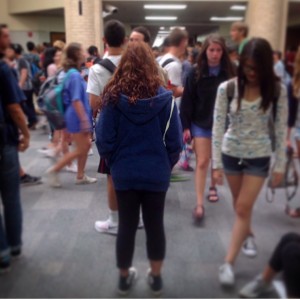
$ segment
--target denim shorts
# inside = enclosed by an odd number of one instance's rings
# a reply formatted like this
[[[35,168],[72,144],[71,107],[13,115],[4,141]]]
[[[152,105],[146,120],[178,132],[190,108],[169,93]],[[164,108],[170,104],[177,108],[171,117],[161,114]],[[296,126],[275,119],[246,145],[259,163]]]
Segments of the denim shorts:
[[[222,153],[222,158],[224,169],[224,173],[228,175],[239,175],[244,174],[256,176],[266,178],[268,177],[270,165],[270,157],[263,157],[250,159],[246,158],[241,158],[230,156],[226,154]]]
[[[191,134],[193,138],[211,138],[212,136],[212,130],[210,129],[204,129],[200,127],[193,123],[191,125]]]

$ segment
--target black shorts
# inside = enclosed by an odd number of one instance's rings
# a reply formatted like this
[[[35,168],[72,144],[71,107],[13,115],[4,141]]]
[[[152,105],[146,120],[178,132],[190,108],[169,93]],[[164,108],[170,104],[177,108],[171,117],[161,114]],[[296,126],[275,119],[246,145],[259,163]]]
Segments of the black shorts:
[[[100,160],[98,168],[98,173],[105,174],[111,175],[110,174],[110,170],[106,163],[105,159],[104,159],[100,157]]]
[[[269,173],[270,163],[270,157],[263,157],[250,159],[246,158],[241,158],[230,156],[226,154],[222,153],[222,158],[224,169],[224,173],[228,175],[238,175],[245,174],[250,175],[267,178]]]

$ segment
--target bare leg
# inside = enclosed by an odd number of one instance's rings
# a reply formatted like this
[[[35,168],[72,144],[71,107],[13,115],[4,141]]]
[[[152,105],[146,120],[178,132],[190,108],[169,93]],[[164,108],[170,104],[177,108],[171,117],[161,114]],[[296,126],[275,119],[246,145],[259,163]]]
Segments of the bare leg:
[[[111,175],[107,175],[107,183],[108,201],[108,205],[110,210],[112,211],[116,211],[118,210],[118,206],[116,193],[114,187],[112,177]]]
[[[211,155],[211,139],[207,138],[195,138],[194,141],[194,148],[196,156],[195,182],[195,188],[197,200],[197,213],[201,214],[202,212],[202,208],[204,200],[205,187],[206,183],[206,178],[210,159]]]
[[[233,264],[236,258],[245,239],[249,233],[253,206],[260,191],[263,185],[265,179],[261,177],[248,175],[243,176],[242,184],[235,207],[236,216],[231,239],[230,245],[225,261],[231,264]]]
[[[155,276],[159,276],[161,274],[161,270],[163,263],[163,261],[156,261],[150,260],[151,272],[151,274]]]

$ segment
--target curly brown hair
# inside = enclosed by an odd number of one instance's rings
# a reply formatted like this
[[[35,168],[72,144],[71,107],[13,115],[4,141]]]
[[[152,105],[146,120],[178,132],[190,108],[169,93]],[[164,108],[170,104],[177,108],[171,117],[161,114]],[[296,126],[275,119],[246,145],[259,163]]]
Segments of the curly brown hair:
[[[100,106],[102,107],[110,103],[116,104],[118,102],[121,93],[129,97],[129,103],[134,104],[136,103],[137,99],[141,99],[150,98],[156,96],[159,86],[163,84],[163,83],[159,75],[158,66],[155,60],[155,58],[151,49],[145,42],[130,42],[128,45],[123,54],[119,65],[111,79],[104,89],[102,99]]]

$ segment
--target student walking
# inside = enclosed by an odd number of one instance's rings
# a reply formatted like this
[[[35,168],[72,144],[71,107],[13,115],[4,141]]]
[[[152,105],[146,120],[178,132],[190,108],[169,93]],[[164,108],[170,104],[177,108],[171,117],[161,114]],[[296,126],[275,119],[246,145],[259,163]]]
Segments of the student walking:
[[[282,181],[285,164],[285,145],[287,122],[287,96],[286,89],[275,75],[273,69],[273,62],[271,45],[264,39],[260,38],[253,38],[245,46],[241,54],[237,77],[234,81],[234,95],[232,101],[227,98],[227,91],[230,81],[221,84],[218,90],[214,114],[213,135],[212,145],[213,149],[213,178],[218,184],[222,184],[224,172],[232,194],[235,217],[231,240],[224,264],[219,269],[219,280],[222,285],[233,285],[235,280],[234,276],[233,265],[241,248],[246,255],[254,257],[257,251],[251,226],[252,209],[267,176],[269,171],[270,163],[270,157],[272,153],[272,141],[269,124],[270,118],[274,119],[275,141],[275,163],[271,178],[273,187],[277,185]],[[229,115],[229,126],[224,136],[227,111]]]
[[[185,142],[194,139],[194,150],[196,155],[195,186],[197,201],[193,214],[196,221],[202,220],[204,216],[204,195],[206,183],[206,178],[211,157],[211,142],[213,119],[213,113],[218,85],[234,76],[234,68],[227,53],[224,39],[218,35],[214,34],[208,37],[204,42],[203,46],[196,65],[188,75],[184,91],[180,108],[180,114],[184,132],[183,136]],[[209,191],[208,200],[211,202],[217,202],[219,198],[217,192],[213,179]]]
[[[163,221],[165,199],[170,180],[171,170],[178,160],[182,145],[181,127],[176,106],[172,97],[172,93],[163,88],[156,62],[150,47],[145,42],[131,42],[124,52],[118,67],[116,71],[103,92],[102,108],[96,130],[98,153],[106,160],[111,173],[117,196],[119,220],[116,248],[117,258],[117,266],[120,270],[119,293],[123,295],[128,293],[137,275],[136,269],[132,267],[135,239],[141,207],[147,240],[147,252],[150,263],[150,269],[148,273],[149,284],[155,295],[160,294],[162,289],[161,269],[165,255],[166,244]]]
[[[53,187],[60,187],[61,185],[58,175],[58,172],[64,167],[70,164],[77,157],[78,163],[77,177],[75,183],[78,184],[87,184],[97,182],[97,179],[89,177],[85,174],[85,168],[88,152],[91,145],[90,134],[92,130],[91,112],[86,91],[86,83],[81,76],[79,70],[85,59],[83,50],[80,44],[76,43],[72,43],[65,49],[65,58],[63,62],[64,71],[67,72],[65,76],[69,76],[64,83],[63,94],[65,109],[66,130],[71,134],[76,147],[73,151],[67,153],[52,167],[47,170],[47,172],[49,179],[49,184]],[[73,73],[68,73],[73,70]]]

